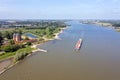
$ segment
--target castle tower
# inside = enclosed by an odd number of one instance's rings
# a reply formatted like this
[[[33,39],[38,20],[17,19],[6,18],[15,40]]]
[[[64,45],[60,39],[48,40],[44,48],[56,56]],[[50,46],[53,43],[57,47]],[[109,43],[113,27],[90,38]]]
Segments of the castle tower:
[[[14,43],[16,40],[16,34],[14,32],[13,37]]]
[[[21,41],[21,35],[17,33],[16,36],[16,41],[19,42]]]
[[[21,35],[17,33],[13,34],[13,40],[16,42],[20,42],[21,40]]]

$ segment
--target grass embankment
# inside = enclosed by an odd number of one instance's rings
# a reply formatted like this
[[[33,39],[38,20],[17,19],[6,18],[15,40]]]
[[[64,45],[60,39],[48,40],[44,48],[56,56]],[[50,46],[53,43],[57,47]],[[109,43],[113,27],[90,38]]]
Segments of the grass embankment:
[[[5,52],[3,56],[2,54],[0,57],[0,60],[2,60],[13,57],[17,54],[25,52],[29,53],[33,52],[31,51],[35,49],[33,48],[32,48],[29,46],[25,48],[22,48],[14,52]]]

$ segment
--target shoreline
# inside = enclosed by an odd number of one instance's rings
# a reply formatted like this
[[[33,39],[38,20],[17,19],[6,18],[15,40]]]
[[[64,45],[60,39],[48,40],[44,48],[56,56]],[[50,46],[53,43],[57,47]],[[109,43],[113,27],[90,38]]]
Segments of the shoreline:
[[[97,23],[89,23],[91,24],[104,27],[111,28],[118,32],[120,32],[120,28],[115,26],[114,26],[110,23],[99,22]]]
[[[38,44],[34,44],[30,47],[32,48],[36,48],[36,50],[31,50],[33,51],[24,58],[26,58],[30,56],[34,53],[38,51],[43,52],[47,52],[47,50],[41,49],[37,47],[43,43],[53,40],[57,39],[60,40],[62,39],[59,38],[59,34],[63,33],[63,30],[67,29],[68,27],[67,25],[65,28],[61,28],[61,30],[57,33],[53,34],[56,35],[54,37],[50,39],[47,39],[43,42]],[[1,64],[3,68],[0,68],[0,75],[4,73],[4,72],[8,70],[17,64],[21,61],[23,60],[18,61],[15,63],[13,63],[13,57],[10,58],[8,58],[0,61],[0,66]],[[7,60],[9,60],[11,62],[8,66],[8,63],[7,66],[3,67],[3,65],[5,65]],[[3,64],[2,65],[2,63],[3,63]]]
[[[60,40],[62,39],[58,36],[63,33],[64,30],[68,28],[67,25],[65,28],[61,28],[61,30],[57,33],[53,34],[56,35],[51,39],[47,39],[49,40],[47,41],[56,39]]]

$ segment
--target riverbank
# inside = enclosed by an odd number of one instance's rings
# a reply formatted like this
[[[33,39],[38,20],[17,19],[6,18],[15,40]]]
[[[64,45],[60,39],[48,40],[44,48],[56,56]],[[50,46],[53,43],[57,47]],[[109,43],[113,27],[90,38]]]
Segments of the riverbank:
[[[15,65],[21,61],[23,60],[21,60],[14,62],[15,60],[14,61],[14,56],[7,58],[0,61],[0,74],[4,73],[5,71],[11,68]],[[31,49],[34,48],[33,50],[29,52],[29,53],[25,58],[32,55],[32,53],[34,53],[38,51],[46,52],[48,52],[42,49],[38,49],[37,46],[40,44],[35,44],[31,46]]]
[[[7,69],[8,69],[9,66],[12,65],[12,58],[11,58],[4,60],[0,61],[0,74],[1,74]]]
[[[120,27],[117,27],[110,23],[98,22],[100,23],[96,23],[94,24],[102,26],[115,29],[117,32],[120,32]]]
[[[47,41],[52,40],[56,39],[61,40],[59,36],[62,32],[63,33],[64,30],[68,28],[69,27],[64,27],[66,28],[61,28],[60,32],[53,34],[56,36],[51,39],[47,39],[49,40]]]
[[[20,62],[18,60],[15,64],[14,61],[14,57],[10,58],[8,58],[4,60],[1,60],[0,63],[0,74],[4,73],[5,71],[11,68],[18,63]],[[40,50],[37,46],[41,45],[41,43],[37,44],[33,44],[31,47],[31,48],[35,48],[35,50],[33,50],[29,53],[31,54],[29,54],[25,57],[30,56],[34,53],[38,51],[43,52],[47,52],[47,50],[41,49]],[[53,38],[49,39],[46,38],[42,43],[48,42],[48,41],[56,39],[60,39],[59,36],[59,34],[63,33],[63,30],[67,29],[67,27],[63,28],[61,28],[61,30],[57,33],[53,34],[55,35]],[[20,59],[20,61],[21,61],[21,60]]]
[[[118,23],[113,21],[114,22],[108,21],[90,21],[86,22],[82,22],[82,23],[89,24],[97,25],[105,27],[112,28],[119,32],[120,32],[120,27]]]

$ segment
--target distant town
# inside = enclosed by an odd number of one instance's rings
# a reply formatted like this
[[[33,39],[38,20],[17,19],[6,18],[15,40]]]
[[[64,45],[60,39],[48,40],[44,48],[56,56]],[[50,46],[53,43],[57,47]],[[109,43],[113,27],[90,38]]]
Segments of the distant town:
[[[59,24],[65,21],[65,20],[0,20],[0,28],[24,28],[25,27],[26,28],[26,27],[29,27],[30,28],[30,27],[38,27],[39,26],[39,27],[45,27],[50,25],[55,26],[56,24]],[[57,22],[57,23],[56,23]],[[59,23],[58,22],[59,22]],[[54,23],[55,23],[55,24]]]

